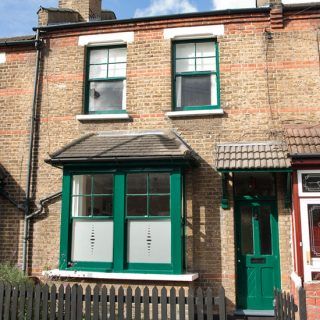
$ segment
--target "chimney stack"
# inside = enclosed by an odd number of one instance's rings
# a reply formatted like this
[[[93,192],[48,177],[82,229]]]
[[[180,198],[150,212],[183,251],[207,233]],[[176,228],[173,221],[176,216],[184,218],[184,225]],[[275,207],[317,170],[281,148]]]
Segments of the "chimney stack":
[[[80,15],[82,21],[102,20],[101,19],[101,0],[59,0],[59,9],[71,9],[78,12]]]

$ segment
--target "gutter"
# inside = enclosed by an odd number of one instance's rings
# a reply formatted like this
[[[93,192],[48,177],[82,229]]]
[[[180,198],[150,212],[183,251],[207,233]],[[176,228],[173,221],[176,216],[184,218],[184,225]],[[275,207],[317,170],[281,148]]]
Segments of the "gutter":
[[[0,47],[5,47],[18,46],[35,45],[36,40],[23,40],[17,41],[7,40],[3,42],[0,42]]]
[[[293,159],[319,159],[320,157],[320,153],[308,154],[310,153],[306,154],[301,153],[297,154],[289,154],[289,156]]]
[[[37,107],[38,87],[39,77],[41,46],[40,33],[38,29],[34,43],[36,51],[37,49],[36,58],[36,63],[34,83],[33,96],[32,110],[31,119],[29,141],[29,147],[27,169],[26,194],[25,205],[24,227],[23,240],[23,245],[22,252],[23,260],[22,269],[25,274],[26,272],[26,262],[28,241],[29,231],[29,221],[28,217],[30,213],[30,203],[31,195],[30,197],[31,189],[31,183],[33,164],[33,152],[35,136],[35,125],[37,113]]]
[[[93,27],[109,25],[124,24],[134,23],[147,22],[166,20],[171,20],[185,18],[208,17],[212,16],[227,15],[239,14],[246,13],[244,14],[253,13],[269,13],[271,7],[261,7],[257,8],[233,9],[210,11],[179,14],[146,17],[114,20],[92,21],[88,22],[72,23],[67,23],[52,25],[37,27],[33,28],[34,31],[40,30],[41,31],[47,31],[64,30],[85,27]]]

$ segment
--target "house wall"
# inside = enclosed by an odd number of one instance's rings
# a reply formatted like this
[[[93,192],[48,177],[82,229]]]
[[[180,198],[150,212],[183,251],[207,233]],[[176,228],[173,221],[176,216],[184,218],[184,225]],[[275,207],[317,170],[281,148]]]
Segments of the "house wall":
[[[221,179],[215,168],[215,147],[217,143],[230,142],[252,142],[278,139],[282,137],[283,126],[287,124],[318,123],[320,118],[319,62],[316,27],[320,25],[318,16],[308,12],[296,14],[287,12],[283,29],[272,30],[272,40],[266,40],[265,29],[270,29],[270,21],[267,12],[244,15],[180,18],[167,20],[124,24],[120,23],[75,31],[52,32],[44,35],[45,43],[42,59],[38,107],[38,131],[36,139],[36,157],[34,163],[33,193],[36,201],[53,193],[61,190],[61,170],[44,163],[49,154],[83,134],[96,131],[150,129],[164,128],[175,129],[181,136],[201,157],[201,167],[186,172],[187,258],[187,271],[199,272],[200,278],[194,285],[219,287],[224,285],[230,308],[235,304],[235,276],[234,219],[232,199],[230,209],[225,211],[220,208],[221,193]],[[163,28],[204,25],[225,24],[225,34],[218,37],[219,46],[221,81],[221,104],[224,114],[219,116],[200,116],[170,119],[164,114],[172,109],[171,54],[171,41],[163,38]],[[80,34],[134,31],[135,38],[133,43],[128,44],[127,83],[127,109],[131,120],[78,121],[75,117],[83,112],[85,48],[77,45]],[[15,53],[12,60],[0,66],[0,87],[2,116],[6,120],[1,122],[1,161],[10,173],[12,194],[22,199],[25,185],[28,124],[30,112],[34,61],[34,52],[25,51],[20,55]],[[32,222],[28,267],[32,275],[41,276],[42,271],[58,267],[60,234],[60,201],[50,206],[44,215]],[[290,274],[293,268],[291,255],[290,212],[284,208],[284,188],[282,175],[277,175],[278,195],[280,254],[282,288],[288,290],[290,286]],[[1,204],[5,206],[3,216],[0,222],[4,237],[0,254],[2,260],[9,260],[13,242],[16,247],[13,262],[21,263],[21,215],[1,198]],[[232,195],[231,180],[229,186]]]

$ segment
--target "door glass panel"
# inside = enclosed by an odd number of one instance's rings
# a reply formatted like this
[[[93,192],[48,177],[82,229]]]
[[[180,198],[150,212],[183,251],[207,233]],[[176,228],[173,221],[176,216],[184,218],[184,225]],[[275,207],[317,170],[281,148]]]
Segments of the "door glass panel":
[[[320,205],[318,204],[308,204],[309,225],[310,235],[310,242],[311,256],[314,257],[320,257]]]
[[[241,208],[241,250],[242,254],[253,254],[253,234],[252,213],[252,208],[248,206],[244,206],[242,207]]]
[[[305,192],[320,192],[320,173],[302,173],[302,191]]]
[[[275,181],[273,173],[234,173],[234,188],[236,196],[252,196],[271,197],[275,197]]]
[[[261,207],[259,215],[259,224],[260,238],[260,242],[261,254],[266,255],[271,255],[272,253],[272,244],[271,235],[270,214],[270,208],[268,207]]]

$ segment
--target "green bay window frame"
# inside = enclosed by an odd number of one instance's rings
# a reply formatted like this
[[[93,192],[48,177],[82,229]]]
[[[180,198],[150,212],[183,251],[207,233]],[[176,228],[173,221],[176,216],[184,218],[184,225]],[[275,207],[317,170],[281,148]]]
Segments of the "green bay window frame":
[[[136,169],[116,170],[108,170],[96,168],[91,170],[75,168],[64,169],[63,180],[62,210],[61,219],[60,260],[59,268],[62,270],[74,270],[104,272],[137,273],[146,273],[179,274],[183,273],[183,266],[184,256],[183,251],[184,231],[182,207],[182,172],[180,168],[165,168],[157,169],[153,168],[140,170]],[[126,175],[132,173],[161,173],[159,172],[170,173],[170,210],[171,232],[171,263],[127,263],[127,229],[128,221],[135,219],[144,219],[147,217],[128,217],[126,213]],[[113,196],[113,217],[107,217],[107,219],[113,219],[114,223],[113,242],[113,263],[97,262],[77,262],[71,263],[72,222],[72,217],[71,213],[72,205],[72,179],[73,175],[99,174],[114,174]],[[168,216],[164,217],[149,217],[152,219],[168,219]],[[103,219],[102,216],[97,219]]]
[[[173,91],[172,99],[173,99],[172,103],[174,111],[177,111],[177,91],[176,87],[177,77],[194,77],[208,75],[212,75],[216,77],[216,95],[217,103],[208,105],[186,106],[182,106],[180,109],[184,111],[201,110],[216,109],[220,109],[220,82],[219,59],[219,48],[218,43],[216,39],[200,39],[198,40],[178,40],[173,42],[172,59],[173,63],[172,74],[173,83],[172,81],[172,93]],[[197,44],[200,43],[211,43],[215,48],[215,56],[207,56],[202,58],[215,58],[215,71],[202,71],[180,72],[176,71],[177,64],[176,61],[181,60],[194,59],[195,67],[196,71],[196,61],[201,58],[196,56]],[[187,57],[183,58],[177,58],[176,49],[176,45],[181,44],[192,44],[195,43],[195,58],[189,58]]]
[[[128,48],[124,45],[111,45],[109,46],[99,46],[87,47],[86,52],[86,69],[85,92],[85,103],[84,110],[85,114],[116,114],[127,113],[126,108],[126,77],[109,77],[109,65],[114,65],[123,63],[125,62],[109,62],[109,49],[117,49],[119,48],[124,49]],[[124,99],[122,102],[122,110],[100,110],[94,111],[90,110],[89,106],[90,94],[90,84],[93,82],[101,83],[106,82],[112,82],[115,81],[123,81],[123,95]],[[100,63],[100,65],[107,65],[107,71],[106,77],[94,78],[90,79],[90,66],[95,65],[99,65],[99,63],[93,64],[90,63],[90,53],[95,50],[108,50],[108,63]],[[125,64],[127,64],[127,60],[126,58]]]

